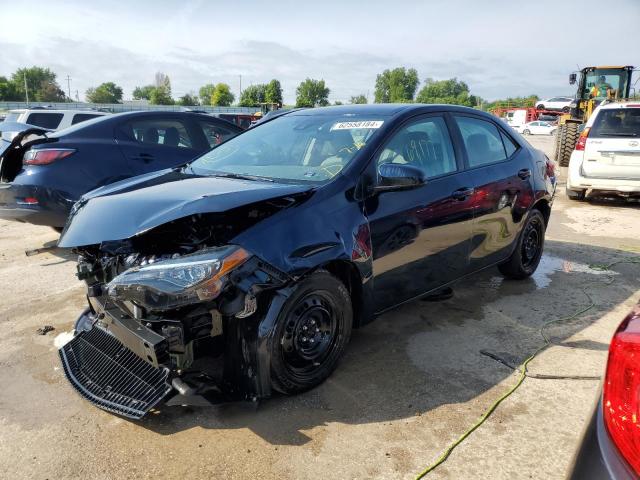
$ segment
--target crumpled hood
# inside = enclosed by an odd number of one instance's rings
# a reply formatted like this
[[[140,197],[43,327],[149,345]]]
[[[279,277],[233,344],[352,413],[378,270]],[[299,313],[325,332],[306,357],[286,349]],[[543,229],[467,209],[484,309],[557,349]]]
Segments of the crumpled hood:
[[[253,203],[304,192],[310,190],[312,186],[283,184],[248,180],[188,175],[177,170],[165,170],[121,181],[95,190],[82,197],[73,208],[65,229],[58,242],[59,247],[75,247],[102,243],[106,241],[123,240],[137,235],[168,222],[199,213],[219,213]]]

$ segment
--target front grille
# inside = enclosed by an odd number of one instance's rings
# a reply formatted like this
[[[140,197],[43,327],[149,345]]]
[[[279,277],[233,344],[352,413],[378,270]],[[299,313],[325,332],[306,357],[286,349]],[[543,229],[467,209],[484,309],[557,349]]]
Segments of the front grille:
[[[168,394],[172,388],[167,382],[168,369],[154,367],[135,354],[114,337],[97,326],[88,331],[83,331],[59,350],[65,374],[75,389],[84,397],[100,408],[130,418],[139,419]]]

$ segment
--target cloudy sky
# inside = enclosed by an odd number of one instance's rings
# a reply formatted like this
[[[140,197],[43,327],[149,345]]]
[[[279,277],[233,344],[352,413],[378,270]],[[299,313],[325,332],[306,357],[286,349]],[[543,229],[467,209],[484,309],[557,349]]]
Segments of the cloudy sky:
[[[601,1],[494,0],[352,1],[215,1],[123,0],[65,1],[0,0],[2,23],[0,34],[0,75],[8,75],[21,66],[44,65],[54,70],[63,89],[67,90],[66,76],[70,75],[72,95],[78,90],[82,99],[87,88],[111,80],[123,87],[127,99],[135,86],[153,83],[155,72],[162,71],[171,77],[174,98],[197,89],[205,83],[228,82],[237,95],[241,75],[243,87],[277,78],[282,82],[286,103],[294,103],[296,85],[306,77],[324,79],[331,90],[330,100],[347,101],[350,96],[363,93],[372,100],[376,74],[387,68],[403,66],[416,68],[421,81],[429,77],[437,79],[456,77],[468,83],[473,93],[489,99],[534,93],[544,97],[572,93],[566,77],[579,65],[626,64],[640,66],[640,0],[616,0],[614,8]],[[583,23],[577,16],[601,17],[591,36],[580,37]],[[607,9],[615,8],[614,18],[606,20]]]

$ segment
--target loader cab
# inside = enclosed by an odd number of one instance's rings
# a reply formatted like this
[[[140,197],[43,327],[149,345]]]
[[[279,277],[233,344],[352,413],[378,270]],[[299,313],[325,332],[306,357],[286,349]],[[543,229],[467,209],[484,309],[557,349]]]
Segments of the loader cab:
[[[631,85],[631,77],[633,70],[633,66],[608,66],[604,67],[586,67],[581,70],[576,99],[579,100],[588,100],[593,99],[601,101],[607,98],[616,98],[614,99],[628,98]],[[570,75],[570,83],[575,83],[575,74]]]

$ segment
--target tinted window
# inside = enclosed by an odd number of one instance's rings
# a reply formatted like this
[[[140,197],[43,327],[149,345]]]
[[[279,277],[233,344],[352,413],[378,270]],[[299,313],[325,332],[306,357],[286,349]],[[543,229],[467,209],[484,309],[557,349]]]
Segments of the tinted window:
[[[226,128],[218,123],[204,121],[200,120],[198,123],[210,147],[212,148],[237,135],[237,133],[228,128]]]
[[[503,143],[507,156],[510,157],[517,149],[518,148],[516,144],[501,130],[500,129],[501,138],[502,136]]]
[[[59,125],[63,117],[63,113],[50,113],[40,112],[38,113],[31,113],[28,117],[26,123],[44,128],[51,129],[56,129]]]
[[[640,108],[622,108],[620,109],[604,109],[599,112],[595,120],[591,131],[588,137],[618,137],[622,138],[627,137],[640,137]]]
[[[173,119],[135,119],[125,123],[121,127],[125,134],[131,139],[138,142],[146,144],[154,144],[172,147],[192,148],[192,141],[185,125],[182,121]]]
[[[385,163],[399,163],[410,164],[423,169],[428,177],[434,177],[456,171],[457,167],[451,140],[444,120],[440,117],[430,117],[412,123],[396,132],[386,145],[378,159],[378,165]]]
[[[75,114],[73,118],[71,123],[72,125],[101,116],[102,115],[90,114]]]
[[[500,133],[495,125],[491,122],[469,117],[455,116],[455,119],[461,132],[467,153],[470,167],[474,167],[493,163],[505,160],[507,156]]]

